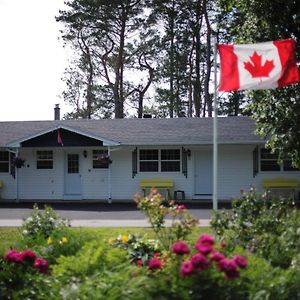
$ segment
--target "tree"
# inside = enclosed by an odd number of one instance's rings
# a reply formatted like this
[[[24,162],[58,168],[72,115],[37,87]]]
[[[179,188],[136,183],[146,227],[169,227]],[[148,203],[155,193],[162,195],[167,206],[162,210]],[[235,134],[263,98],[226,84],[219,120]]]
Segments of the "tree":
[[[135,33],[144,20],[143,17],[144,1],[138,0],[113,1],[109,2],[102,0],[97,1],[89,0],[75,0],[66,2],[70,9],[60,12],[57,21],[62,22],[65,26],[62,32],[62,37],[66,44],[71,44],[76,52],[80,52],[81,60],[85,61],[85,70],[88,74],[86,93],[87,105],[87,111],[91,110],[91,106],[94,98],[92,92],[96,77],[99,85],[110,89],[113,96],[115,118],[124,118],[124,103],[127,95],[132,92],[125,89],[131,86],[125,81],[124,75],[127,65],[132,65],[132,53],[136,50],[132,48],[134,44],[130,35]]]
[[[219,0],[219,4],[221,9],[221,17],[220,26],[225,34],[226,39],[230,38],[232,41],[242,43],[250,43],[288,38],[293,38],[297,41],[300,41],[300,2],[295,0],[274,0],[271,4],[267,1],[253,0]],[[257,123],[259,134],[268,140],[267,145],[282,158],[289,156],[292,158],[294,165],[300,167],[300,130],[299,126],[300,112],[300,85],[296,85],[280,89],[264,91],[256,91],[247,93],[252,102],[247,108]],[[298,59],[300,58],[300,46],[298,45],[296,52]]]

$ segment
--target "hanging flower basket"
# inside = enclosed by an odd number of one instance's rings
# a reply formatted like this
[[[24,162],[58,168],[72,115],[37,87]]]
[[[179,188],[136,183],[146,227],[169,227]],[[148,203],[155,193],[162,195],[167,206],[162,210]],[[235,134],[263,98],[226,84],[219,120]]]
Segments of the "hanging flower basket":
[[[105,164],[111,164],[112,162],[112,160],[111,160],[109,155],[107,154],[102,154],[98,156],[97,159],[100,163]]]
[[[17,168],[20,168],[24,166],[25,160],[19,157],[15,157],[13,160],[12,165]]]

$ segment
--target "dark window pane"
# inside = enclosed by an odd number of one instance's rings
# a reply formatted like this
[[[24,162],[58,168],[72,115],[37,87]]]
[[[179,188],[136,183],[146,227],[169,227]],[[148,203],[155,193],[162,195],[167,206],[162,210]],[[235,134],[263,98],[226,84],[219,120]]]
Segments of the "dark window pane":
[[[158,162],[153,161],[152,163],[152,161],[146,162],[148,161],[144,161],[140,162],[140,172],[158,172]]]
[[[158,150],[140,150],[140,160],[158,160]]]
[[[292,165],[292,160],[284,160],[283,163],[283,170],[286,171],[300,171],[300,169],[298,168],[294,168]]]
[[[161,150],[161,160],[180,160],[180,150],[178,149],[169,149],[165,150]]]
[[[53,169],[53,151],[50,150],[46,151],[42,150],[44,151],[37,151],[37,169]]]
[[[4,173],[5,171],[5,173],[9,172],[9,152],[7,151],[0,151],[0,172]]]
[[[37,169],[52,169],[53,167],[53,161],[51,160],[40,160],[38,161],[37,162]]]
[[[262,160],[261,163],[261,171],[280,171],[280,165],[277,164],[277,161],[267,160]]]
[[[0,162],[0,172],[4,173],[5,171],[5,173],[9,172],[9,163],[7,162],[8,163],[4,162]]]
[[[6,161],[8,162],[9,158],[9,152],[7,151],[0,151],[0,161],[3,161],[1,162]]]
[[[161,171],[164,172],[176,172],[180,171],[180,161],[162,161],[161,164]]]
[[[263,148],[265,149],[261,149],[261,159],[272,159],[276,160],[278,159],[278,155],[276,154],[274,154],[270,153],[270,150]]]
[[[79,155],[77,154],[69,154],[68,157],[68,173],[79,173]]]

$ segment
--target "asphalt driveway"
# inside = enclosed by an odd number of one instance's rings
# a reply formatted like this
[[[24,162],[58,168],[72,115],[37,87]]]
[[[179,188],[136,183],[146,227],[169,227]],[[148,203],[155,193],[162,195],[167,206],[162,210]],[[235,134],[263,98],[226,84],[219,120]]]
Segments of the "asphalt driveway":
[[[146,216],[138,210],[135,203],[114,203],[110,204],[106,203],[77,203],[72,202],[68,203],[56,203],[46,204],[53,208],[57,214],[63,218],[67,218],[71,222],[71,226],[82,227],[107,227],[145,227],[149,226]],[[20,226],[23,219],[29,216],[32,210],[33,203],[0,203],[0,226]],[[192,215],[200,221],[200,226],[208,226],[211,216],[212,210],[210,206],[197,203],[194,204],[190,203],[185,205]],[[38,204],[39,208],[43,209],[44,205],[42,204]]]

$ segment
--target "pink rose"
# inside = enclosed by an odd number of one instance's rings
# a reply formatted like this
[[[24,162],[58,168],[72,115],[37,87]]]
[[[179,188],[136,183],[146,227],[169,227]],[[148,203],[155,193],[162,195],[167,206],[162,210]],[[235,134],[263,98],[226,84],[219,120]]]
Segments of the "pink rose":
[[[191,261],[185,261],[183,262],[182,262],[180,270],[180,274],[182,277],[186,277],[192,274],[194,270],[193,267],[193,265]]]
[[[34,262],[34,268],[35,268],[39,270],[39,272],[43,273],[47,273],[48,271],[48,263],[45,259],[41,258],[36,258]]]
[[[248,263],[247,262],[246,258],[242,256],[238,255],[233,258],[233,259],[239,267],[243,269],[244,268],[246,268]]]
[[[25,250],[21,252],[20,255],[22,261],[34,262],[34,261],[36,258],[36,254],[31,250]]]
[[[212,252],[213,250],[213,246],[210,244],[206,243],[204,244],[198,241],[197,243],[196,241],[195,247],[199,252],[205,255],[206,255]]]
[[[4,258],[6,260],[10,262],[21,263],[22,263],[22,261],[20,253],[15,249],[10,249],[12,250],[9,250],[5,253]]]
[[[185,205],[181,204],[182,205],[178,205],[176,209],[178,210],[182,210],[186,209]]]
[[[207,269],[209,267],[210,263],[210,262],[205,256],[200,253],[193,255],[190,260],[192,264],[194,269],[198,271],[202,271]]]
[[[217,251],[214,251],[211,256],[211,260],[214,261],[218,262],[226,257],[221,253]]]
[[[153,258],[149,260],[148,263],[148,268],[152,270],[158,269],[162,268],[162,263],[160,259],[156,258]]]
[[[188,246],[186,242],[182,241],[178,241],[173,244],[171,248],[172,252],[178,255],[182,255],[189,254],[190,252],[189,246]]]
[[[214,243],[214,237],[208,234],[202,234],[198,240],[197,243],[208,244],[213,245]]]
[[[221,260],[220,260],[217,265],[220,270],[221,271],[225,273],[225,277],[228,279],[233,279],[231,278],[239,277],[240,273],[239,272],[237,263],[232,259],[225,258]]]
[[[143,265],[143,263],[141,259],[140,259],[136,261],[136,265],[140,265],[138,266]]]

